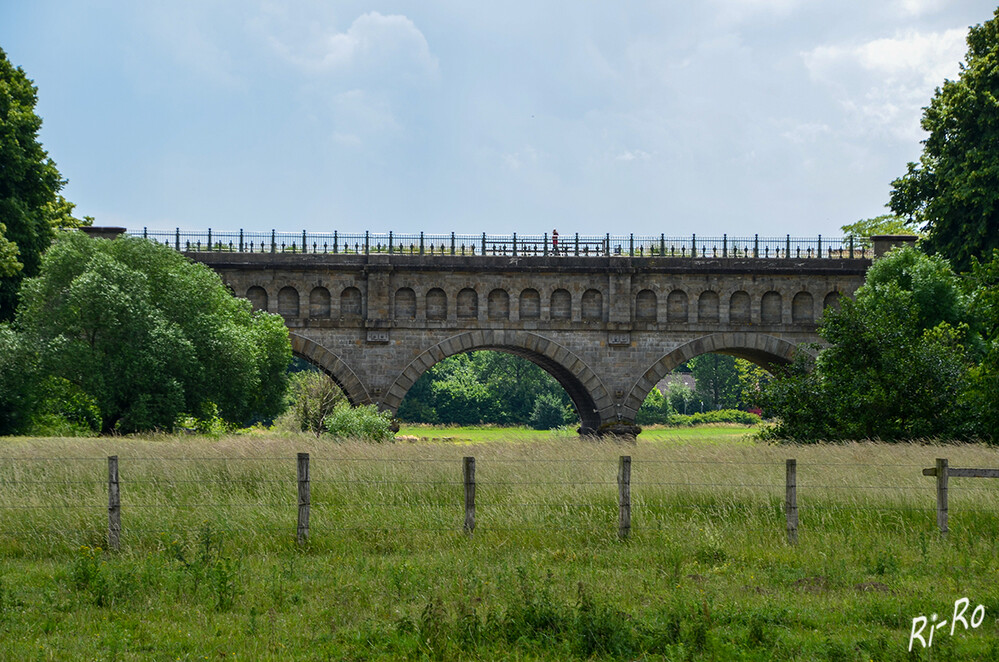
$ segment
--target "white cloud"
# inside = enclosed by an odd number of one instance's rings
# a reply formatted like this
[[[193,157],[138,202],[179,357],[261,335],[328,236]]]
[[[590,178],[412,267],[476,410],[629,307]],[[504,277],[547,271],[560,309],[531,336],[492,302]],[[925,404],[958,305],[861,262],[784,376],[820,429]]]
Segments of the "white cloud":
[[[897,5],[900,11],[911,16],[920,16],[938,11],[945,5],[945,0],[898,0]]]
[[[957,77],[964,50],[966,29],[951,29],[943,32],[925,33],[911,32],[901,36],[879,39],[858,45],[825,45],[801,54],[812,80],[829,87],[844,109],[848,110],[861,125],[857,128],[878,131],[886,130],[901,139],[909,140],[920,137],[919,120],[921,108],[927,104],[935,88],[943,83],[944,79]]]
[[[388,76],[393,80],[435,78],[438,71],[438,60],[431,52],[426,38],[410,19],[402,15],[384,15],[377,12],[370,12],[357,17],[345,32],[318,28],[315,23],[294,26],[283,31],[285,35],[278,37],[273,28],[264,28],[272,46],[289,61],[312,74],[328,72],[374,77]]]
[[[617,161],[621,161],[628,162],[638,160],[646,161],[650,159],[652,155],[648,152],[638,149],[633,150],[626,150],[613,157]]]

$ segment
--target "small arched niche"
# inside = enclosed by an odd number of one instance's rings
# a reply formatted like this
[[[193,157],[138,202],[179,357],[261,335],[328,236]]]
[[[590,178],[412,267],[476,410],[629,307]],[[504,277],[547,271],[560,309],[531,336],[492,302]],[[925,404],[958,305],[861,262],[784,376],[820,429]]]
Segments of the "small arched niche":
[[[297,290],[293,287],[289,286],[285,286],[278,291],[278,310],[279,314],[285,317],[297,317],[299,314],[299,295]]]
[[[309,298],[309,313],[311,318],[318,319],[329,319],[331,314],[331,296],[329,291],[326,287],[317,286],[312,289]]]
[[[267,311],[268,307],[268,296],[266,290],[259,286],[252,286],[247,290],[246,297],[250,302],[253,309],[258,310]]]
[[[657,318],[657,298],[655,293],[651,290],[647,289],[643,289],[638,294],[636,298],[636,310],[635,314],[638,321],[655,322]]]

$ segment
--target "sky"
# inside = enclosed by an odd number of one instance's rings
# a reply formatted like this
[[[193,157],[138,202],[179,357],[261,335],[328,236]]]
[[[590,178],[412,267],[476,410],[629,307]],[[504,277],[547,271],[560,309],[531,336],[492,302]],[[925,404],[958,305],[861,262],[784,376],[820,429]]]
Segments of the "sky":
[[[62,193],[97,224],[142,228],[503,233],[657,234],[838,236],[842,225],[885,213],[891,184],[921,152],[920,115],[938,85],[959,75],[968,27],[991,19],[996,3],[970,0],[685,0],[619,2],[510,0],[492,3],[446,0],[407,2],[204,0],[101,1],[0,0],[0,47],[38,86],[41,141],[68,181]]]

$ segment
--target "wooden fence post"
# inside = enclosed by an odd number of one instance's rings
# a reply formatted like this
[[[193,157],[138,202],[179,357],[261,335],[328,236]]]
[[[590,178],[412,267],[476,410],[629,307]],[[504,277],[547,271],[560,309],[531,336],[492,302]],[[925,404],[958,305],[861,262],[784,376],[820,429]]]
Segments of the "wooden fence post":
[[[463,457],[463,464],[464,491],[465,501],[465,512],[464,529],[466,533],[472,534],[475,527],[475,457]]]
[[[948,460],[939,458],[936,461],[937,506],[937,522],[942,536],[947,536],[948,530]]]
[[[788,543],[793,545],[797,543],[798,527],[798,511],[796,497],[796,459],[786,459],[786,501],[785,506]]]
[[[298,490],[298,510],[297,541],[301,546],[308,541],[309,533],[310,504],[311,500],[310,489],[309,460],[309,453],[300,452],[297,456]]]
[[[631,456],[620,456],[619,461],[618,483],[619,489],[619,529],[618,534],[621,539],[625,539],[629,536],[631,527],[631,505],[630,490],[631,460]]]
[[[108,515],[109,519],[108,540],[108,545],[110,550],[118,551],[120,548],[120,533],[121,529],[120,510],[120,497],[118,463],[118,456],[108,456],[108,492],[109,496]]]

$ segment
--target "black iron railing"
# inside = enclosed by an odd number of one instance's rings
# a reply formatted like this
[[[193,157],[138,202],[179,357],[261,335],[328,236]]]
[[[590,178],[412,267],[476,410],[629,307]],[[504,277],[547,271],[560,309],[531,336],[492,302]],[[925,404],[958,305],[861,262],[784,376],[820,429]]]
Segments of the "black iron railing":
[[[204,231],[130,230],[128,235],[141,236],[186,252],[293,253],[324,254],[370,254],[539,257],[556,256],[692,257],[703,258],[871,258],[870,240],[862,237],[823,238],[820,234],[816,237],[731,236],[665,235],[609,234],[599,235],[561,234],[555,238],[546,233],[541,235],[456,234],[345,232],[259,232],[208,229]]]

